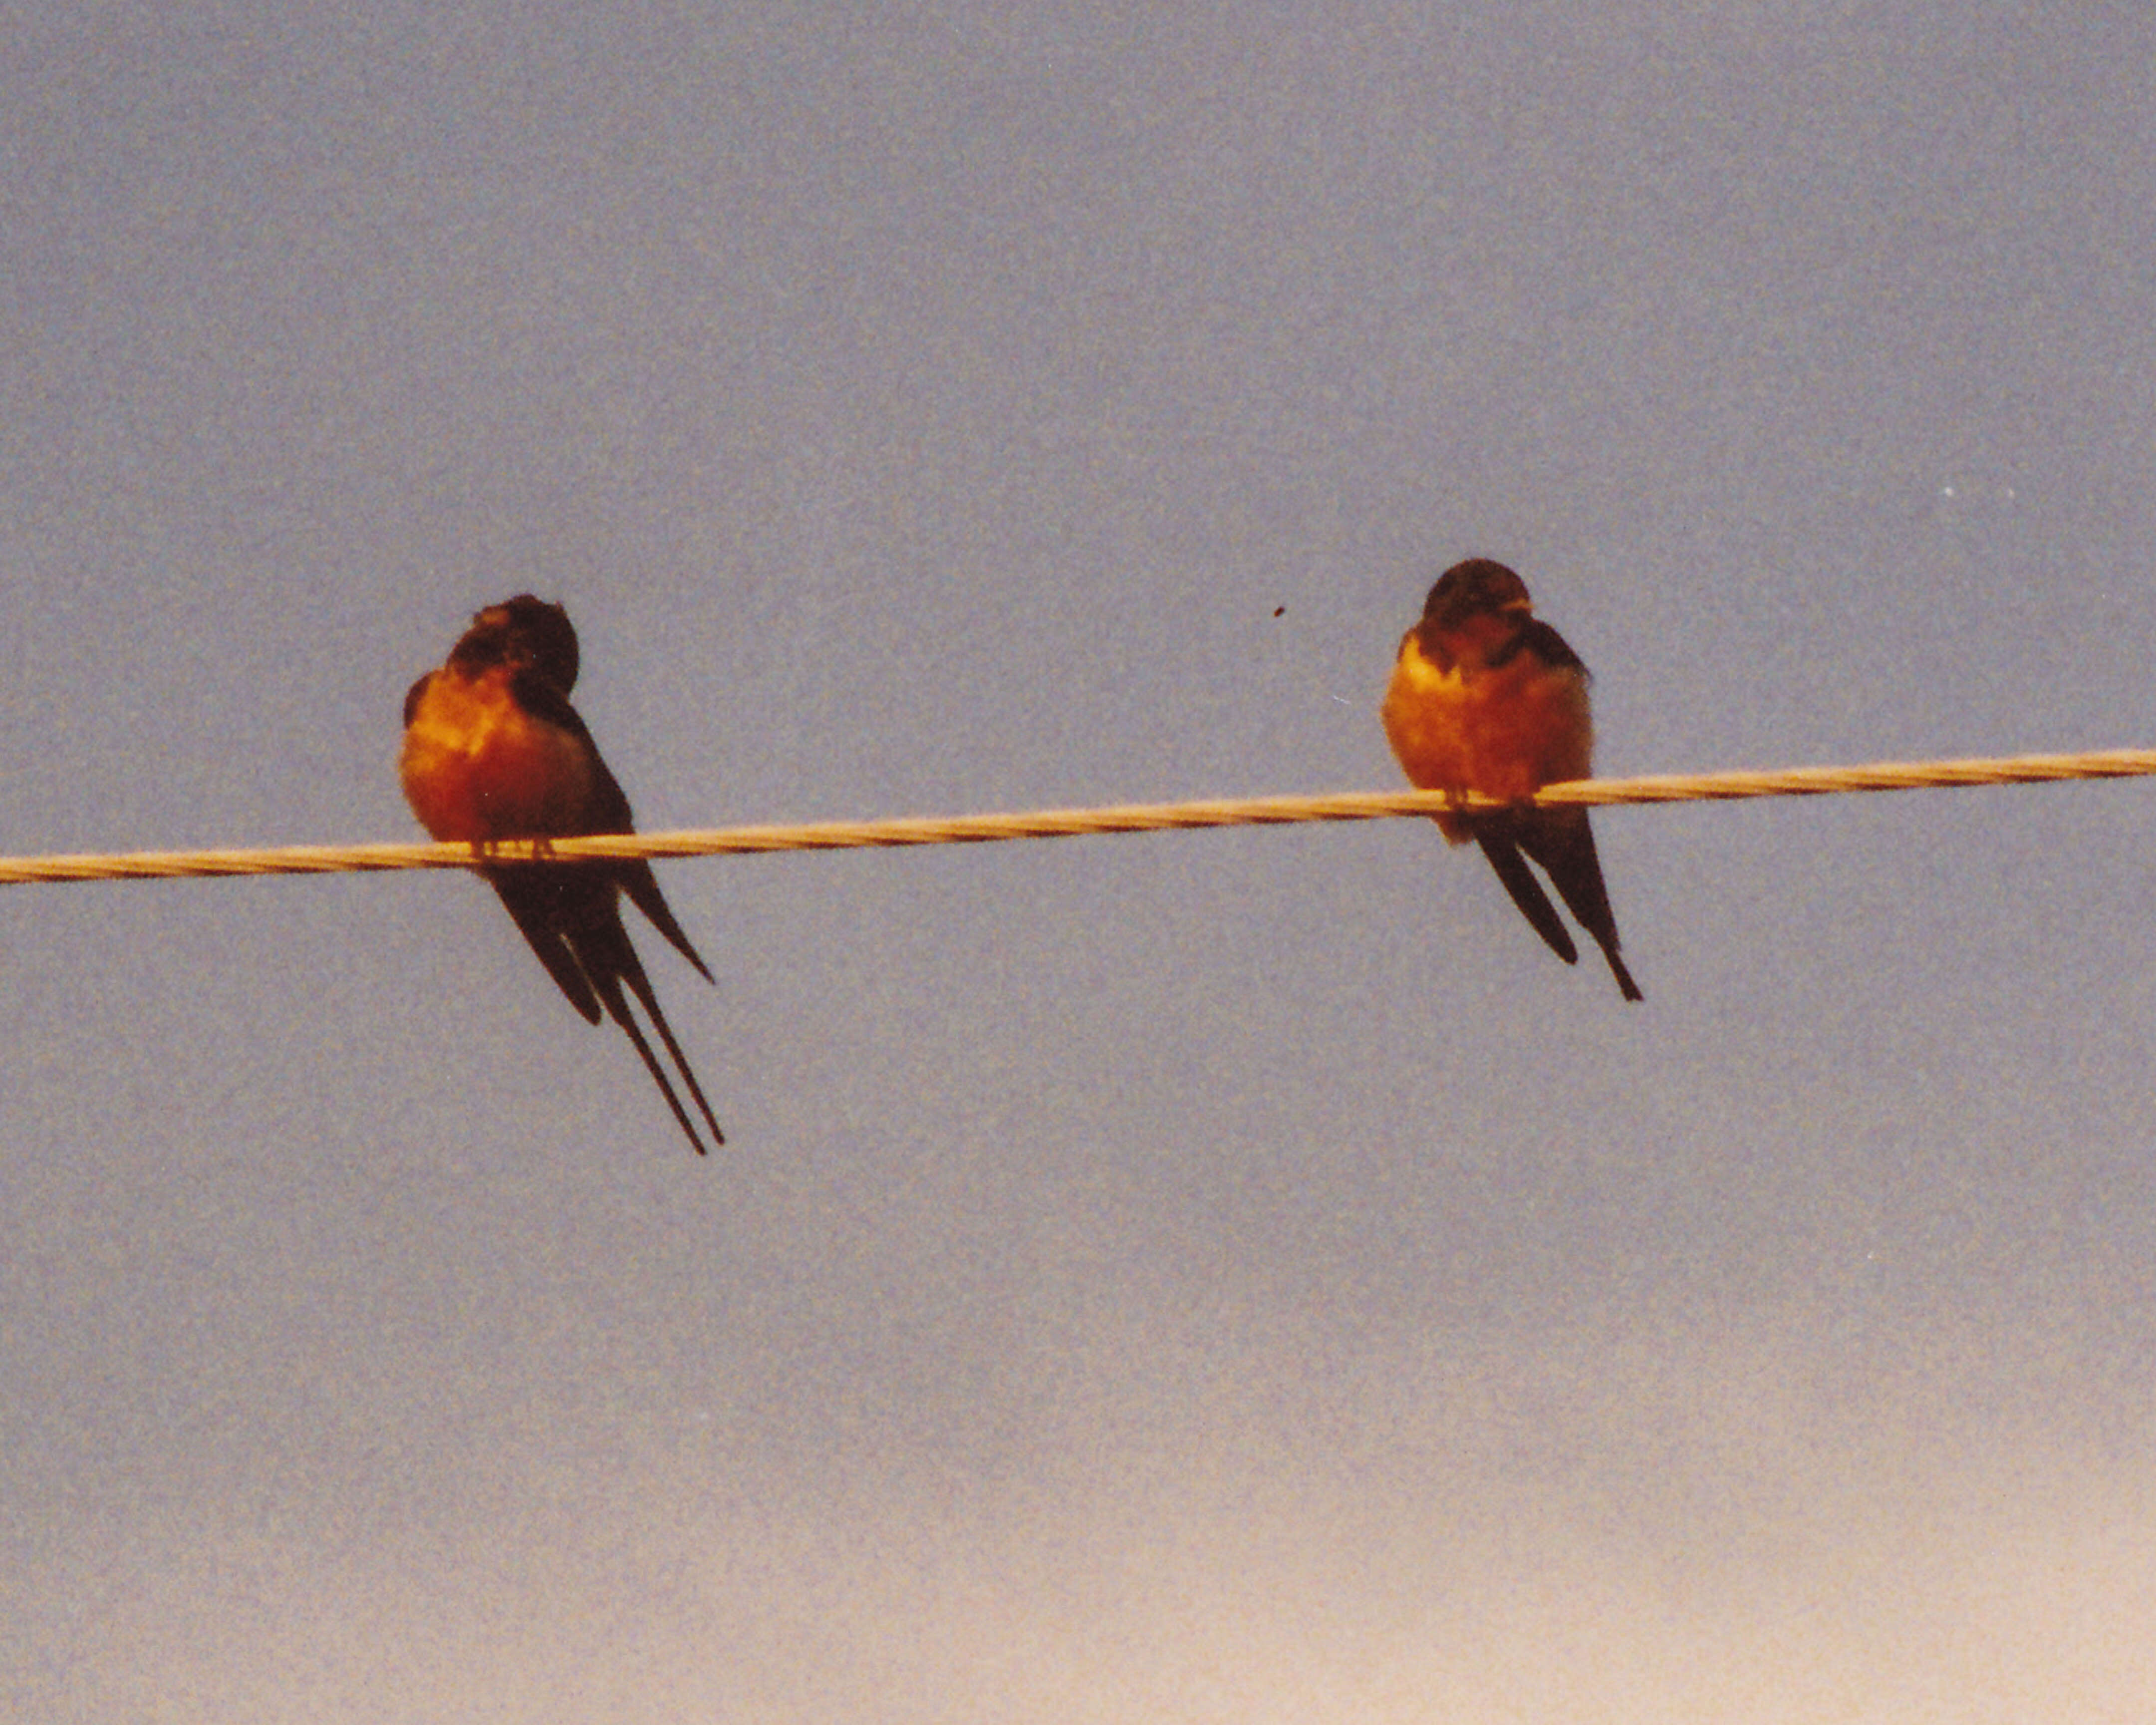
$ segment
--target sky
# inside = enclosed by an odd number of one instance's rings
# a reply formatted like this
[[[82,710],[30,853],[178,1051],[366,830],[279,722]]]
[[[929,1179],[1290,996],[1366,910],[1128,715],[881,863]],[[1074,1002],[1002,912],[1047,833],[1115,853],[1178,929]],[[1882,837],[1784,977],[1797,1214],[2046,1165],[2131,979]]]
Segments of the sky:
[[[12,887],[0,906],[0,1714],[65,1721],[785,1720],[2121,1720],[2156,1705],[2156,1086],[2146,782],[1599,811],[1601,855],[1643,1005],[1543,947],[1480,860],[1415,821],[660,865],[713,988],[643,929],[645,960],[729,1139],[694,1158],[622,1037],[570,1012],[482,885],[456,873]],[[1376,709],[1400,634],[1450,562],[1502,557],[1594,672],[1599,770],[1611,775],[2148,745],[2156,465],[2156,22],[2143,7],[1778,0],[1199,7],[114,3],[8,8],[0,58],[0,840],[5,854],[412,839],[395,773],[401,699],[481,606],[525,590],[566,604],[583,643],[578,705],[648,829],[1396,787]]]

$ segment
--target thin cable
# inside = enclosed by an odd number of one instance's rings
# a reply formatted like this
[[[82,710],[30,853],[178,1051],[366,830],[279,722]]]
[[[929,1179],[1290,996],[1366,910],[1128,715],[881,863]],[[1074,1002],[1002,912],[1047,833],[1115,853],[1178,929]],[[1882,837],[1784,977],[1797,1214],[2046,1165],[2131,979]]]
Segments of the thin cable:
[[[753,826],[505,843],[480,851],[467,844],[384,844],[62,855],[0,860],[0,884],[465,868],[542,860],[677,858],[703,855],[979,843],[1106,834],[1401,818],[1500,806],[1478,796],[1455,800],[1441,792],[1407,791],[1289,796],[948,817]],[[1539,805],[1620,805],[2156,776],[2156,750],[2127,749],[2076,753],[1578,781],[1545,788],[1533,800]]]

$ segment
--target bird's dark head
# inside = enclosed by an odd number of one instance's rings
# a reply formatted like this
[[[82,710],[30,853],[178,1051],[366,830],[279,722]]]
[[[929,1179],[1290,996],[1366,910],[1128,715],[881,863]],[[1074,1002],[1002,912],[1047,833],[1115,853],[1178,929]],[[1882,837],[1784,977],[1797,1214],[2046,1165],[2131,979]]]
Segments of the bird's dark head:
[[[1442,630],[1454,629],[1470,619],[1510,614],[1532,615],[1532,604],[1523,581],[1512,568],[1488,558],[1472,558],[1455,565],[1443,574],[1427,595],[1423,622]]]
[[[564,696],[571,691],[579,672],[579,650],[576,634],[563,607],[542,601],[527,593],[479,611],[451,655],[451,662],[470,672],[501,664],[531,671]]]

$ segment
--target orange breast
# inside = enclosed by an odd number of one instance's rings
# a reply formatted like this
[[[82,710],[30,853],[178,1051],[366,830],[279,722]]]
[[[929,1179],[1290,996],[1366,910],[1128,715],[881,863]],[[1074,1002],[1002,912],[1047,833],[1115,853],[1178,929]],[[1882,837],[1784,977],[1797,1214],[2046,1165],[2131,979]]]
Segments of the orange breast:
[[[1592,729],[1584,680],[1577,670],[1552,666],[1522,654],[1501,670],[1483,671],[1471,684],[1467,726],[1475,756],[1474,788],[1500,801],[1524,798],[1546,784],[1587,777],[1591,773]]]
[[[1380,713],[1389,740],[1409,781],[1419,788],[1482,794],[1502,801],[1522,800],[1546,784],[1589,775],[1593,732],[1584,680],[1576,670],[1551,666],[1524,653],[1496,670],[1468,659],[1444,669],[1425,655],[1412,633],[1404,642]],[[1439,825],[1455,844],[1470,835],[1460,823],[1440,816]]]
[[[495,669],[470,680],[447,670],[432,675],[406,728],[399,772],[408,801],[424,828],[439,841],[483,843],[502,839],[568,836],[589,830],[595,777],[588,749],[577,736],[528,714],[511,696],[506,670]]]

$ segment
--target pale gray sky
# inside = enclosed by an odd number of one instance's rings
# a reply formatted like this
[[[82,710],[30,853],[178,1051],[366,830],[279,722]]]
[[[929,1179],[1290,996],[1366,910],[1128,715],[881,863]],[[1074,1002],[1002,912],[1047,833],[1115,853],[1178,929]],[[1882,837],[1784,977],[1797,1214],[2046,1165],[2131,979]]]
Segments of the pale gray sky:
[[[731,1142],[695,1161],[622,1039],[580,1024],[482,886],[451,875],[8,889],[0,907],[0,1713],[48,1719],[2002,1719],[2133,1717],[2156,1703],[2156,1106],[2146,783],[1605,812],[1597,829],[1643,1008],[1547,953],[1480,862],[1418,823],[665,865],[665,886],[721,986],[642,944]],[[579,702],[648,828],[1395,784],[1374,710],[1399,634],[1449,562],[1502,556],[1595,671],[1604,771],[1629,773],[2149,743],[2156,443],[2156,23],[2141,6],[1727,4],[762,7],[175,4],[16,8],[0,38],[0,850],[16,852],[408,837],[393,768],[400,698],[479,606],[526,588],[567,603],[584,639]]]

